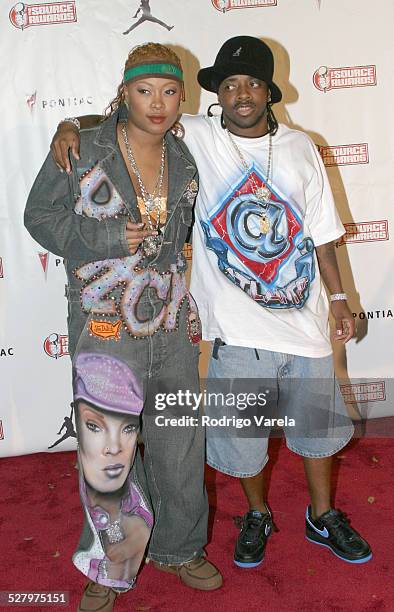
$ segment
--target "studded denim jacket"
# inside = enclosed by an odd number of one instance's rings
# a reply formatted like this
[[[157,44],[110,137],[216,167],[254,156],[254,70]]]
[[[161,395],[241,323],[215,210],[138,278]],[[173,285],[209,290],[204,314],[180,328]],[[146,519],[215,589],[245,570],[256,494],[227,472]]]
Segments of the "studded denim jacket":
[[[25,226],[36,241],[49,251],[63,258],[68,278],[66,293],[69,303],[69,341],[71,353],[90,311],[109,317],[112,300],[117,300],[116,287],[131,281],[131,274],[135,285],[138,279],[139,287],[152,286],[159,292],[166,292],[165,281],[172,275],[177,286],[167,288],[170,293],[184,294],[192,305],[191,311],[197,311],[194,302],[187,291],[184,276],[186,265],[182,252],[185,241],[190,234],[193,218],[193,208],[198,186],[198,175],[194,160],[184,143],[170,133],[166,135],[169,182],[167,205],[167,220],[159,253],[151,258],[143,257],[139,251],[134,255],[130,255],[125,237],[125,227],[128,220],[139,222],[140,218],[136,197],[116,137],[116,127],[119,120],[125,118],[126,109],[122,107],[99,126],[81,131],[80,161],[72,160],[72,174],[60,173],[49,153],[31,189],[25,211]],[[133,336],[142,337],[158,330],[149,324],[149,332],[131,319],[124,322]],[[99,297],[91,289],[101,274],[109,284]],[[113,273],[113,288],[110,283],[111,269]],[[134,278],[137,270],[141,278]],[[97,300],[101,303],[97,310]]]

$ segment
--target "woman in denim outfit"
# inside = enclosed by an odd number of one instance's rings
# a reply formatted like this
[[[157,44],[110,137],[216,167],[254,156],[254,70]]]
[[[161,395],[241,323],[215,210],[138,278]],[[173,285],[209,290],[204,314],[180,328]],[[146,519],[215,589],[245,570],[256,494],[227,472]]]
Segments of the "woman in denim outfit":
[[[204,558],[203,548],[206,543],[208,510],[204,479],[204,430],[200,427],[156,426],[155,394],[160,393],[199,392],[198,365],[200,331],[196,305],[186,286],[186,263],[182,250],[192,224],[194,202],[198,188],[198,177],[195,163],[187,148],[171,131],[176,119],[183,90],[183,77],[179,58],[169,48],[151,43],[133,49],[127,58],[123,80],[100,125],[81,131],[81,158],[73,162],[70,174],[60,173],[51,156],[47,157],[30,193],[25,212],[25,224],[29,232],[44,248],[64,258],[67,275],[69,345],[74,369],[80,354],[112,356],[127,366],[143,390],[142,435],[144,443],[144,470],[137,455],[132,471],[134,484],[152,505],[154,521],[148,553],[156,568],[175,574],[188,586],[205,590],[220,588],[222,580],[218,570]],[[79,610],[112,610],[115,594],[106,580],[88,583]],[[176,406],[166,409],[165,416],[188,414],[198,417],[198,412]],[[84,548],[94,523],[86,521],[80,545]],[[113,456],[114,475],[119,464]],[[121,525],[118,534],[113,537],[122,540]],[[109,447],[102,452],[117,453]],[[109,373],[105,384],[112,384]]]

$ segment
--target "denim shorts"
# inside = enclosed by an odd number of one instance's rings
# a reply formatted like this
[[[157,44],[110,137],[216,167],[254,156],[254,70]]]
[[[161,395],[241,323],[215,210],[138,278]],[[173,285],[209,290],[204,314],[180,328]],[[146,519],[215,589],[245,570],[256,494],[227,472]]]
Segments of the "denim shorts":
[[[320,358],[312,358],[251,348],[227,345],[215,340],[208,371],[205,406],[207,442],[207,461],[210,466],[224,473],[238,477],[251,477],[259,473],[268,461],[267,448],[272,427],[281,426],[285,433],[287,447],[300,456],[311,458],[320,458],[332,456],[346,445],[352,436],[354,429],[335,378],[332,355]],[[233,397],[245,399],[245,391],[252,391],[252,397],[264,397],[268,403],[261,405],[239,409]],[[216,400],[214,404],[206,398],[211,391]],[[262,427],[262,416],[267,420]],[[232,397],[231,406],[228,401],[228,396]],[[242,423],[250,423],[245,428]],[[238,421],[243,425],[235,426]]]

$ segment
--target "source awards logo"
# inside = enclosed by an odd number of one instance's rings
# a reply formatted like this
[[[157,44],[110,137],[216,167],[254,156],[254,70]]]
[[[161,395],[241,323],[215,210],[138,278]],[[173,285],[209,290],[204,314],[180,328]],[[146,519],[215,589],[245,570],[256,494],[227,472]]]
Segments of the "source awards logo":
[[[235,9],[259,8],[277,6],[277,0],[212,0],[213,7],[219,11],[223,13]]]
[[[75,0],[68,2],[58,2],[39,4],[28,4],[21,2],[16,3],[11,9],[9,15],[10,20],[13,26],[23,30],[31,26],[36,26],[77,22]]]
[[[45,340],[43,346],[45,353],[50,357],[57,359],[64,356],[69,355],[68,346],[68,335],[62,335],[55,333],[51,333]]]
[[[326,146],[318,145],[318,149],[322,158],[323,162],[325,166],[337,166],[341,165],[364,164],[369,163],[368,143],[361,143],[359,144]]]
[[[337,246],[347,243],[356,243],[376,241],[384,241],[389,240],[388,220],[380,220],[378,221],[374,221],[355,223],[344,223],[346,234],[339,239]]]
[[[385,401],[386,399],[385,381],[375,381],[371,382],[367,382],[351,384],[344,384],[340,385],[341,393],[346,404],[363,403],[381,401]]]
[[[367,65],[365,66],[331,68],[326,66],[322,66],[317,69],[313,76],[313,84],[318,90],[325,93],[333,89],[373,86],[377,85],[376,74],[376,65]]]

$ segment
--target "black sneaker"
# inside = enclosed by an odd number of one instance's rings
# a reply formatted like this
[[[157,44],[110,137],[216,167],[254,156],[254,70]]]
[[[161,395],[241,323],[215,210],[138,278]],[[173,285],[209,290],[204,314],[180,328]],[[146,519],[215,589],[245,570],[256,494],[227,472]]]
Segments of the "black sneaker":
[[[234,556],[234,561],[237,566],[244,568],[250,568],[259,566],[262,562],[264,557],[265,548],[267,540],[273,529],[272,515],[269,510],[264,514],[259,511],[255,510],[246,513],[243,518],[241,531],[236,542]]]
[[[369,544],[350,526],[349,521],[341,511],[335,509],[331,509],[323,514],[317,519],[312,519],[310,506],[307,507],[306,514],[306,538],[312,542],[329,548],[338,557],[346,562],[360,564],[369,561],[372,557],[372,553]]]

